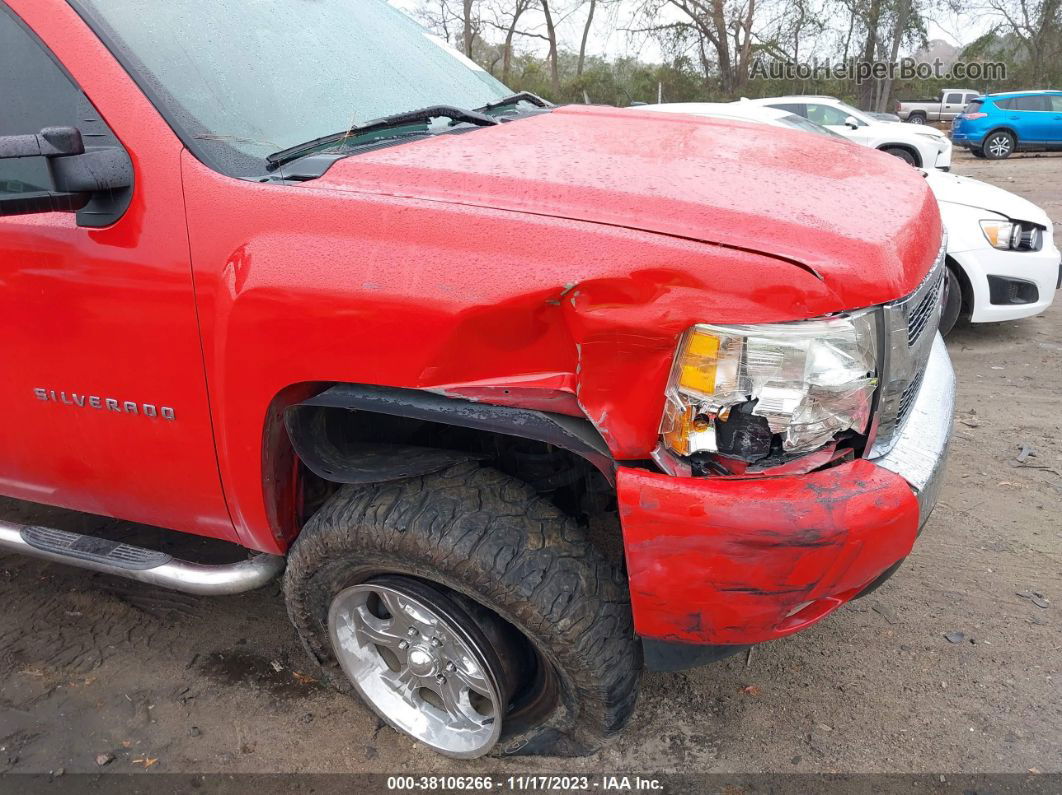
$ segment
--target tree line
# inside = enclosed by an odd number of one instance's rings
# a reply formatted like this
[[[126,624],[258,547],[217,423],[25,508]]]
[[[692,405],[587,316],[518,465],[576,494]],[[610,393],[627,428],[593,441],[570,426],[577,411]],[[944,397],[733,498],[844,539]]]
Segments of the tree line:
[[[1062,0],[407,0],[403,4],[415,17],[513,89],[532,91],[552,101],[626,105],[639,102],[728,101],[738,98],[798,93],[838,95],[867,110],[890,111],[896,99],[935,95],[940,88],[961,87],[986,91],[1062,87]],[[948,57],[968,62],[998,62],[1006,65],[1006,79],[957,86],[946,78],[842,80],[825,77],[764,80],[754,63],[896,62],[902,53],[927,52],[929,21],[951,20],[963,46]],[[661,56],[652,63],[636,57],[605,57],[600,44],[619,35],[635,45],[651,41]]]

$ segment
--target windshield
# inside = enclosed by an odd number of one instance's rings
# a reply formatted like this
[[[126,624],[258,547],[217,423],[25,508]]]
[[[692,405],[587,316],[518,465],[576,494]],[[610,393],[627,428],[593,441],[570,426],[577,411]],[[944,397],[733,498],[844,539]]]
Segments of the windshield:
[[[384,116],[438,104],[473,109],[512,93],[476,64],[381,0],[169,0],[70,0],[103,38],[193,150],[212,165],[238,177],[262,174],[267,154]]]
[[[839,139],[848,141],[843,136],[810,120],[794,114],[787,114],[778,119],[779,122],[787,126],[801,130]]]
[[[866,116],[864,112],[844,102],[837,102],[834,107],[853,117],[858,121],[865,123],[869,123],[873,121]]]

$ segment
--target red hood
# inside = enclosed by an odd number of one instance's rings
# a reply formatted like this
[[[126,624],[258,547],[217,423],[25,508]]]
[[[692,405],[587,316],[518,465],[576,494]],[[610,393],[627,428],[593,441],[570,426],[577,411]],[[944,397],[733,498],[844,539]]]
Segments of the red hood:
[[[765,253],[811,268],[849,309],[889,301],[912,291],[925,275],[938,250],[941,226],[935,201],[921,174],[892,156],[794,131],[752,124],[597,107],[567,106],[545,114],[460,135],[447,135],[367,153],[337,162],[313,187],[384,194],[536,214],[628,228]]]

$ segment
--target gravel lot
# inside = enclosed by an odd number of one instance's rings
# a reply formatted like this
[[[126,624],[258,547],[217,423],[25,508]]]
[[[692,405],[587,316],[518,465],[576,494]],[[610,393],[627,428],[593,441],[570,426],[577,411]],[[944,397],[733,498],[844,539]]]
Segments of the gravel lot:
[[[524,759],[458,763],[439,758],[382,726],[361,706],[320,686],[307,676],[307,661],[289,626],[278,587],[220,600],[194,598],[11,555],[0,561],[0,772],[100,771],[198,772],[670,772],[991,772],[1062,771],[1062,429],[1058,394],[1062,380],[1062,302],[1047,314],[1019,322],[961,329],[948,340],[960,381],[956,438],[941,503],[908,562],[886,587],[805,632],[717,665],[679,674],[646,676],[634,721],[618,741],[594,757],[574,760]],[[1045,208],[1062,234],[1062,155],[1022,155],[1003,162],[978,161],[957,152],[955,170],[1019,192]],[[98,521],[0,499],[0,516],[98,532]],[[105,521],[106,533],[145,535],[144,529]],[[1022,443],[1035,448],[1036,456],[1020,467],[1014,459]]]

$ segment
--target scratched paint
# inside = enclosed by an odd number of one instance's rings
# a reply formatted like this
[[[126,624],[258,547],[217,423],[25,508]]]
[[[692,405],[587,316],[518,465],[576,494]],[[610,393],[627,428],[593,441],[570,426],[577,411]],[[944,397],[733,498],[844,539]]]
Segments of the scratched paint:
[[[863,459],[806,475],[757,479],[681,479],[623,467],[618,472],[618,490],[636,631],[644,637],[694,643],[729,644],[755,643],[791,634],[825,617],[911,551],[918,529],[918,504],[905,480]]]

